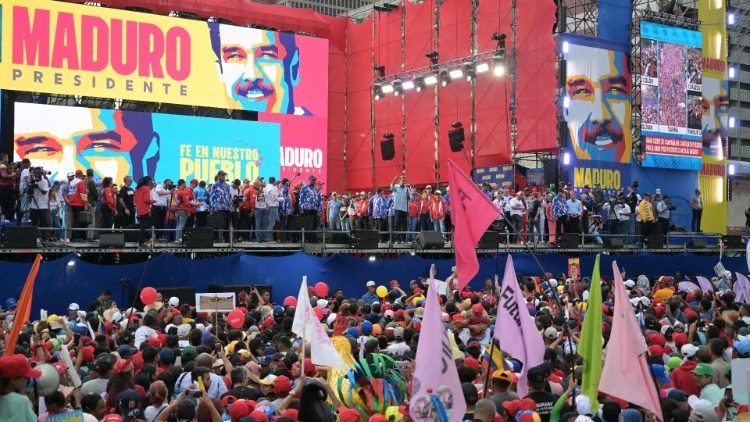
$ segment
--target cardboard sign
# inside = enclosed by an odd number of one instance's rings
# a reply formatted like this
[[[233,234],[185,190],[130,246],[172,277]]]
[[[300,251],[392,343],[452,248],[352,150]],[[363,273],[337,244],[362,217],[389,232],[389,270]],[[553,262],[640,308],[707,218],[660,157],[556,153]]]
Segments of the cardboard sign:
[[[580,273],[580,259],[578,258],[569,258],[568,261],[568,276],[574,279],[575,280],[577,279]]]
[[[235,308],[235,292],[226,292],[222,293],[196,293],[196,312],[229,312]]]

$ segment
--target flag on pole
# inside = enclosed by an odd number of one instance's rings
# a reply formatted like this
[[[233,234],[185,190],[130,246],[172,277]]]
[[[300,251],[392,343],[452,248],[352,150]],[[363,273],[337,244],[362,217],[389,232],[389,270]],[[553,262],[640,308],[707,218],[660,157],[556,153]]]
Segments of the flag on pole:
[[[502,356],[502,351],[497,340],[493,338],[491,343],[486,344],[482,357],[482,366],[487,369],[492,373],[499,369],[505,370],[509,369],[505,361]]]
[[[736,275],[736,281],[733,286],[733,290],[736,295],[735,301],[741,303],[746,304],[750,304],[750,281],[744,274],[737,272]]]
[[[664,421],[661,408],[659,394],[653,381],[648,363],[646,359],[647,346],[635,316],[617,264],[613,262],[615,304],[612,328],[598,390],[637,405],[655,414],[659,420]]]
[[[678,290],[690,293],[701,289],[699,286],[692,282],[687,280],[678,283]]]
[[[578,348],[578,354],[584,359],[582,385],[580,394],[588,396],[591,410],[596,412],[599,407],[597,397],[602,367],[602,299],[600,279],[600,255],[597,253],[589,290],[589,297],[581,332]]]
[[[42,255],[37,255],[32,265],[26,280],[20,297],[17,303],[16,313],[14,315],[12,327],[6,343],[5,355],[7,356],[15,353],[14,350],[21,330],[30,317],[33,292],[35,281],[42,259]]]
[[[523,363],[522,370],[519,379],[517,390],[519,397],[527,396],[527,379],[526,374],[529,368],[535,367],[543,363],[544,357],[545,345],[536,327],[535,320],[530,316],[523,293],[518,283],[511,255],[508,254],[505,271],[498,302],[494,336],[499,341],[503,351],[514,357]]]
[[[477,243],[490,225],[498,215],[498,211],[490,200],[476,185],[452,160],[448,160],[449,174],[449,182],[451,190],[451,199],[450,204],[451,220],[454,227],[453,234],[453,245],[455,253],[456,267],[459,283],[459,291],[463,290],[477,273],[479,269],[479,265],[476,254]]]
[[[714,290],[712,283],[706,277],[700,276],[696,277],[701,289],[704,293],[713,292]]]
[[[440,305],[437,295],[433,269],[431,269],[429,285],[416,356],[415,368],[412,380],[413,386],[413,391],[409,406],[409,415],[413,421],[425,421],[456,422],[462,421],[466,410],[466,406],[461,385],[455,365],[446,331],[442,322]]]
[[[332,343],[313,310],[309,299],[307,285],[307,277],[305,276],[300,287],[292,328],[292,332],[300,337],[305,341],[309,342],[311,346],[311,360],[313,364],[322,366],[349,369]]]

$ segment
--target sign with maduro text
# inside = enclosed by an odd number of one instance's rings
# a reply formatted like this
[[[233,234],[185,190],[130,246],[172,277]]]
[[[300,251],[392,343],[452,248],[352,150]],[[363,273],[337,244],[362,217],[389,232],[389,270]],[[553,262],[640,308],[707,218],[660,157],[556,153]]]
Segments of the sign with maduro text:
[[[231,312],[235,307],[235,292],[226,292],[224,293],[196,293],[196,312]]]
[[[0,88],[16,90],[111,98],[246,110],[259,112],[311,116],[327,116],[328,40],[273,31],[161,16],[114,9],[43,0],[0,0],[2,39],[0,63]]]

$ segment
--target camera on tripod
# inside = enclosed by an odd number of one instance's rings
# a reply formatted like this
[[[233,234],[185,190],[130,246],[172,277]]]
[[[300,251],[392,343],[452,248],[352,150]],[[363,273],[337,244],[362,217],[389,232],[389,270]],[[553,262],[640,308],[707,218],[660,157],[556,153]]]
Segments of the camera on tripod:
[[[45,172],[44,167],[35,167],[31,169],[29,178],[26,189],[27,193],[31,193],[36,188],[38,188],[38,184],[42,179],[51,174],[51,172]]]

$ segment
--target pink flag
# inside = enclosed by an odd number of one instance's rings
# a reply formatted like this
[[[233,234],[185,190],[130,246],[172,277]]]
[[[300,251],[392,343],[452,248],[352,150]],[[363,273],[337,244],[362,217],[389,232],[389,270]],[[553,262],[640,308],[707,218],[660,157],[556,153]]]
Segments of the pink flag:
[[[430,280],[420,334],[413,377],[413,392],[409,406],[409,414],[414,421],[430,421],[453,422],[462,421],[466,408],[461,385],[455,365],[449,340],[446,335],[446,330],[442,322],[440,304],[437,296],[434,278],[434,264],[430,272]]]
[[[733,286],[733,290],[736,294],[736,302],[746,304],[750,304],[750,281],[744,274],[737,272],[736,275],[736,281]]]
[[[654,384],[646,358],[647,346],[632,308],[617,264],[613,261],[613,266],[615,297],[615,304],[611,334],[607,347],[605,360],[598,389],[602,392],[637,405],[655,414],[658,419],[663,421],[659,395]]]
[[[508,254],[503,281],[500,291],[494,336],[499,342],[502,350],[524,363],[520,374],[517,391],[520,398],[527,395],[527,378],[526,374],[528,370],[543,363],[545,347],[543,340],[537,329],[534,318],[530,316],[521,288],[519,287],[511,255]]]
[[[701,290],[705,293],[714,291],[713,287],[710,281],[705,277],[701,276],[696,276],[697,280],[699,283]]]
[[[451,220],[454,226],[453,235],[453,245],[455,253],[456,267],[459,283],[459,290],[463,290],[477,273],[479,269],[479,265],[476,254],[476,245],[489,226],[498,215],[498,211],[487,196],[482,192],[468,176],[464,174],[452,160],[448,160],[449,174],[449,182],[451,191],[450,204]]]

